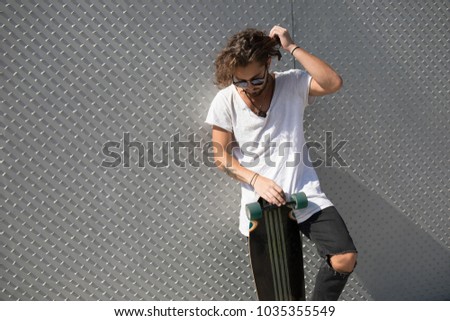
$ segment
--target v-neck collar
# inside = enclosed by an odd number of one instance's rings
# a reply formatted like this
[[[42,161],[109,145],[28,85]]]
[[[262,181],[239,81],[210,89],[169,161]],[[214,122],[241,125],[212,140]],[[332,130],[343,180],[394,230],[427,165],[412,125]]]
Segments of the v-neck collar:
[[[260,119],[267,119],[269,116],[273,108],[273,104],[275,100],[275,98],[277,94],[278,88],[276,79],[278,75],[278,73],[277,72],[273,72],[274,78],[274,87],[272,95],[269,106],[269,108],[266,113],[266,117],[262,117],[257,114],[248,106],[240,95],[237,89],[234,85],[230,85],[234,87],[233,89],[235,93],[240,101],[240,104],[239,104],[242,109],[246,109],[249,112],[256,117]]]

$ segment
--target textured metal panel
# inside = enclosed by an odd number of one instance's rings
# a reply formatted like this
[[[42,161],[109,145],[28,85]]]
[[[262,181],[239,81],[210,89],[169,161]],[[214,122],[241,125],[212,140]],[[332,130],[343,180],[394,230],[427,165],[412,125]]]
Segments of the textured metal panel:
[[[358,299],[361,286],[374,300],[391,300],[450,299],[449,200],[449,114],[450,88],[448,84],[450,67],[449,53],[449,1],[360,1],[330,2],[294,1],[294,27],[296,40],[307,49],[323,58],[338,70],[344,79],[344,88],[338,94],[320,99],[314,108],[307,110],[305,117],[306,138],[326,145],[326,132],[332,132],[334,148],[341,141],[347,142],[339,152],[348,166],[338,167],[336,161],[332,168],[322,165],[318,170],[323,188],[345,218],[360,253],[357,272],[342,297],[346,299]],[[324,158],[323,149],[316,153]]]
[[[3,1],[1,11],[2,196],[0,300],[241,300],[256,299],[247,254],[246,241],[237,230],[239,195],[238,185],[206,165],[202,147],[208,141],[209,128],[202,123],[216,90],[212,84],[214,56],[229,35],[249,25],[267,29],[275,23],[288,27],[302,46],[330,62],[344,76],[345,88],[341,93],[322,99],[306,113],[307,138],[325,143],[326,131],[332,131],[334,141],[348,140],[341,152],[349,167],[318,167],[323,187],[346,219],[360,252],[360,262],[341,298],[348,300],[394,299],[449,299],[450,283],[448,169],[449,98],[448,1],[409,2],[374,1],[346,1],[341,3],[318,1],[43,1]],[[308,288],[310,294],[318,259],[312,243],[306,242],[304,247]],[[104,144],[115,140],[122,161],[117,167],[105,167]],[[147,153],[154,142],[155,162],[169,155],[167,165],[152,167]],[[126,138],[139,147],[131,147],[128,167],[123,149]],[[294,66],[287,54],[273,69],[284,69]],[[144,149],[143,166],[139,166],[138,148]],[[176,139],[182,142],[178,160]]]

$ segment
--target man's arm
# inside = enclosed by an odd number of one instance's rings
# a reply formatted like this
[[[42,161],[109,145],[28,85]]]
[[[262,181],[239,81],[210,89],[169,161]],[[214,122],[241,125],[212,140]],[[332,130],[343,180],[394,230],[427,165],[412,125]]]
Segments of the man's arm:
[[[329,65],[319,58],[309,53],[305,50],[301,48],[297,48],[293,54],[296,60],[300,62],[312,78],[310,86],[309,95],[314,96],[321,96],[333,93],[338,91],[342,87],[343,81],[342,79]],[[291,50],[297,46],[294,44],[290,46]]]
[[[237,159],[231,155],[231,151],[230,148],[232,140],[232,133],[225,130],[217,126],[213,126],[212,131],[212,142],[214,150],[214,161],[217,167],[231,177],[242,182],[252,185],[256,192],[263,198],[270,203],[280,206],[285,204],[285,195],[281,187],[272,180],[258,174],[240,165]]]
[[[239,163],[231,154],[232,133],[225,130],[217,126],[213,126],[212,131],[212,141],[214,149],[214,162],[218,169],[224,172],[229,176],[241,182],[249,184],[252,178],[255,173],[241,166]]]
[[[309,53],[305,50],[294,43],[287,30],[279,26],[274,26],[270,33],[271,38],[275,35],[279,37],[283,49],[290,53],[294,50],[293,55],[298,62],[300,62],[307,72],[311,75],[312,79],[309,92],[309,95],[314,96],[321,96],[333,93],[339,90],[343,84],[343,80],[336,71],[325,62],[319,58]]]

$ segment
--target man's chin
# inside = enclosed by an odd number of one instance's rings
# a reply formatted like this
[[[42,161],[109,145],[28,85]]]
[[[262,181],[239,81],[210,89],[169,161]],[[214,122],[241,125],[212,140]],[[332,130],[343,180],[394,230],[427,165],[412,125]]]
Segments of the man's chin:
[[[262,92],[262,90],[257,90],[259,91],[248,92],[247,90],[246,94],[251,97],[254,98],[260,96]]]

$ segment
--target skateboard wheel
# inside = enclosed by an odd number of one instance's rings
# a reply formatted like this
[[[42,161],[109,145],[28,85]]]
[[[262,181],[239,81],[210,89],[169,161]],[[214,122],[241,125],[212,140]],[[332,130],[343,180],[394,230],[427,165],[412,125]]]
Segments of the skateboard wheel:
[[[295,200],[295,209],[298,209],[307,207],[308,203],[307,197],[306,196],[304,192],[299,192],[301,193],[296,193],[291,195],[291,198],[294,202]]]
[[[262,209],[259,203],[257,202],[253,203],[251,203],[246,205],[246,210],[247,218],[250,220],[257,220],[262,218]]]
[[[258,226],[258,222],[256,221],[251,221],[249,225],[249,233],[253,232],[257,227]]]
[[[293,211],[290,211],[288,216],[289,218],[290,219],[294,221],[298,221],[297,220],[295,216]]]

